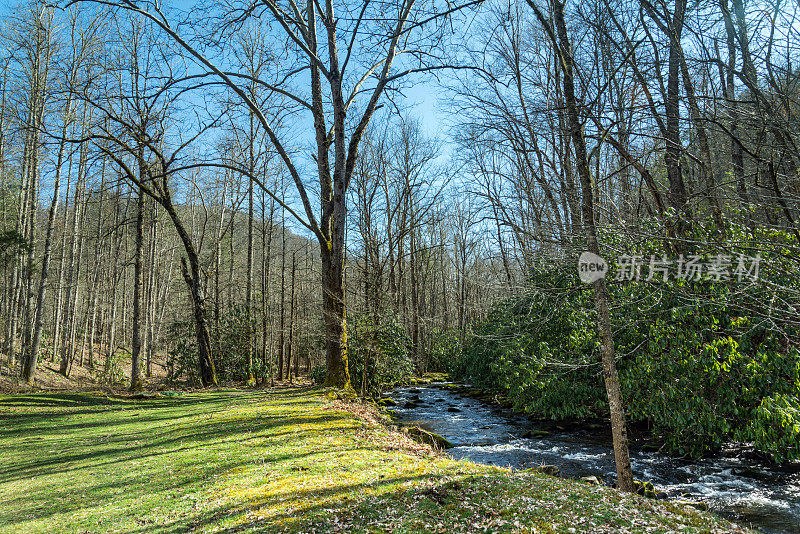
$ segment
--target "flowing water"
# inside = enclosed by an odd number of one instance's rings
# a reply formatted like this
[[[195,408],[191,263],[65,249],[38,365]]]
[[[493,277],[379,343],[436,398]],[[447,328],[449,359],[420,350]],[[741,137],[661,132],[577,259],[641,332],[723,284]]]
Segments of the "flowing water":
[[[394,410],[401,421],[420,425],[447,438],[455,447],[447,451],[452,457],[480,463],[523,469],[544,464],[558,466],[562,476],[573,478],[595,475],[609,485],[616,479],[613,455],[607,430],[586,428],[572,429],[553,427],[539,429],[527,418],[511,414],[496,406],[461,395],[442,385],[425,387],[409,387],[396,389],[388,395],[398,403]],[[758,455],[740,446],[733,446],[710,458],[692,462],[669,457],[659,453],[642,451],[633,446],[631,452],[632,464],[635,478],[651,482],[670,499],[683,499],[705,502],[710,509],[739,522],[770,533],[800,533],[800,463],[777,467],[759,459]]]

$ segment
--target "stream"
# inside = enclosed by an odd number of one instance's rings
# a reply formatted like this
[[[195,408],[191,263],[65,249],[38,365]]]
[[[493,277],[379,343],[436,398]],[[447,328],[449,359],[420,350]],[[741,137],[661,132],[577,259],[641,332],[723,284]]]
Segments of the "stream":
[[[407,424],[415,424],[441,435],[455,445],[446,452],[455,459],[467,459],[474,462],[518,469],[524,469],[544,464],[557,466],[564,477],[575,478],[595,475],[609,486],[615,481],[616,475],[609,431],[598,427],[568,429],[552,425],[538,427],[528,418],[513,414],[495,405],[461,395],[442,384],[399,388],[386,395],[398,403],[393,408],[398,419]],[[697,461],[688,461],[653,452],[642,451],[632,444],[631,457],[635,479],[651,482],[670,499],[682,499],[705,502],[711,510],[745,525],[770,533],[800,533],[800,462],[778,467],[762,460],[757,454],[743,446],[732,445],[712,457]]]

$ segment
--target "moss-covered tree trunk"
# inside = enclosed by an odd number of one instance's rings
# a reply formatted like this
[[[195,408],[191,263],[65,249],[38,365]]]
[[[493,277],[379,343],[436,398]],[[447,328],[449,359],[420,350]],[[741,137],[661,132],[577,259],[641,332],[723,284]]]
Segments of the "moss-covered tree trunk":
[[[343,227],[340,231],[342,238],[335,246],[321,246],[322,268],[323,306],[325,330],[326,358],[326,374],[325,385],[348,390],[351,386],[348,364],[346,312],[344,290]]]

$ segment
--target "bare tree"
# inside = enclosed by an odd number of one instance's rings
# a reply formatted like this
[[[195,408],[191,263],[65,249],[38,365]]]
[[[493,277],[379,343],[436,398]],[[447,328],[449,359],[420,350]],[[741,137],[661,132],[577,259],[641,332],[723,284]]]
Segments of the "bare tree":
[[[251,109],[292,178],[305,215],[289,210],[319,240],[322,266],[322,287],[326,333],[327,385],[350,388],[347,363],[346,318],[344,296],[344,244],[347,190],[353,174],[361,140],[385,92],[408,75],[451,67],[439,59],[438,49],[443,21],[463,8],[481,3],[477,0],[455,5],[401,0],[390,6],[374,4],[366,0],[358,7],[351,4],[336,5],[330,0],[320,7],[310,2],[303,11],[293,0],[282,3],[270,1],[238,7],[222,6],[215,15],[215,27],[221,30],[214,37],[218,41],[244,21],[266,18],[276,22],[276,37],[285,43],[285,50],[296,58],[283,80],[287,83],[258,80],[260,84],[291,99],[313,118],[316,149],[315,161],[319,183],[320,214],[316,215],[296,159],[278,135],[263,109],[248,94],[238,81],[247,78],[242,72],[226,72],[195,45],[179,34],[157,2],[139,3],[125,0],[104,3],[132,11],[151,20],[186,51],[208,75],[217,77]],[[307,93],[299,93],[297,81],[301,74],[308,80]],[[337,18],[337,9],[355,16]],[[348,67],[360,65],[360,71],[352,72]],[[318,32],[321,28],[324,34],[320,42]]]
[[[569,129],[582,189],[584,229],[588,251],[599,256],[600,250],[595,221],[591,172],[574,87],[574,67],[572,46],[564,18],[564,5],[558,0],[551,0],[552,17],[546,17],[532,0],[527,0],[559,54],[560,64]],[[608,291],[604,279],[601,278],[594,282],[595,301],[598,317],[598,327],[601,343],[601,356],[604,378],[611,416],[611,422],[619,489],[625,491],[634,491],[633,477],[629,454],[627,433],[622,399],[616,367],[614,344],[611,328]]]

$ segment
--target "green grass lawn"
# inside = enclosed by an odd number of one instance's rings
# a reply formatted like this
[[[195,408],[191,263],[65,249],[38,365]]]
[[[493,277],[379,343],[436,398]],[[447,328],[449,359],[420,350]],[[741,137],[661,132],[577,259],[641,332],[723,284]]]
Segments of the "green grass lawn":
[[[625,530],[647,532],[732,532],[732,525],[692,509],[537,474],[515,472],[452,460],[374,422],[367,411],[351,406],[357,414],[327,400],[319,390],[297,389],[272,391],[223,390],[141,400],[103,395],[48,393],[0,397],[0,532],[123,532],[318,532],[341,531],[370,532],[617,532]]]

